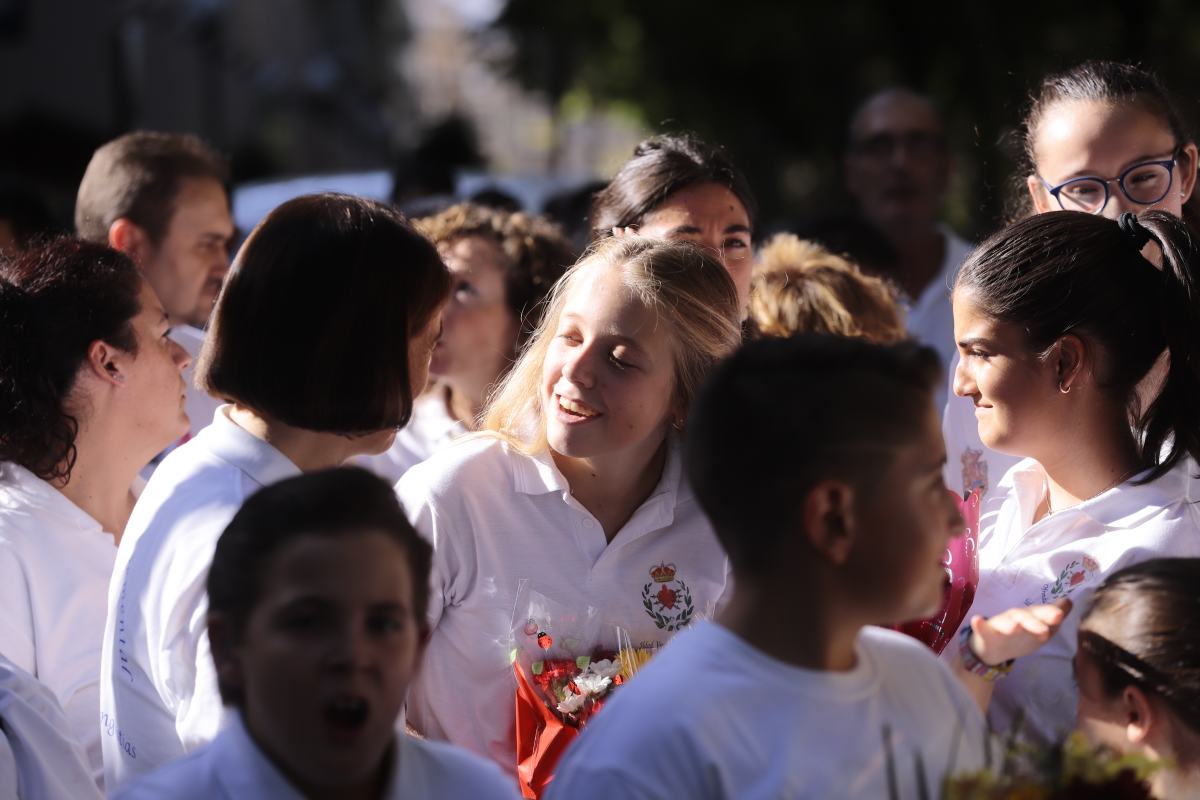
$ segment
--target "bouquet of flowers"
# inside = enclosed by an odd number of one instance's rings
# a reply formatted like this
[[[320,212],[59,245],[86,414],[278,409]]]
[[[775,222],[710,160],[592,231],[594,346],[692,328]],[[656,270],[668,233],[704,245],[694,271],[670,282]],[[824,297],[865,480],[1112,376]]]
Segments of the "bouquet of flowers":
[[[1069,800],[1073,798],[1109,798],[1113,800],[1148,800],[1152,797],[1148,782],[1158,765],[1143,756],[1132,754],[1120,754],[1090,744],[1081,733],[1075,732],[1061,744],[1047,749],[1034,749],[1011,744],[999,769],[986,768],[977,772],[954,776],[945,781],[942,797],[946,800]]]
[[[943,561],[947,578],[942,608],[931,618],[900,624],[896,629],[923,642],[939,654],[953,638],[972,604],[979,577],[977,555],[981,498],[980,489],[976,488],[963,500],[954,493],[964,521],[964,533],[952,539],[948,546]]]
[[[593,715],[599,711],[613,688],[630,679],[653,654],[653,650],[632,647],[627,632],[616,628],[617,649],[601,646],[601,635],[609,627],[602,624],[595,609],[568,608],[528,588],[528,581],[521,581],[514,612],[512,662],[516,682],[515,715],[518,780],[524,797],[536,798],[544,791],[563,752]]]

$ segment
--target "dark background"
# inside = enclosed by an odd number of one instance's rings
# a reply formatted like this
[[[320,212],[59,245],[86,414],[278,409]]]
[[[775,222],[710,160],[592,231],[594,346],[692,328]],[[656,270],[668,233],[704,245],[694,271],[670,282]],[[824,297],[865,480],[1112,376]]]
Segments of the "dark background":
[[[555,125],[569,107],[617,108],[649,130],[685,128],[725,145],[752,179],[767,229],[782,229],[845,207],[838,171],[847,118],[862,97],[887,85],[904,84],[930,93],[943,110],[957,170],[946,209],[949,223],[975,238],[997,226],[1013,168],[1013,135],[1030,91],[1045,74],[1091,57],[1130,60],[1155,69],[1171,89],[1190,124],[1200,117],[1200,3],[1172,0],[1079,4],[1041,3],[769,2],[765,0],[726,2],[627,0],[496,0],[487,21],[470,30],[468,44],[499,73],[511,76],[545,102]],[[235,182],[314,172],[400,167],[405,179],[474,164],[488,167],[472,126],[427,113],[394,67],[412,39],[409,0],[183,0],[160,1],[0,0],[0,68],[6,70],[0,104],[0,180],[37,188],[61,221],[68,221],[75,187],[94,146],[136,126],[195,131],[232,156]],[[554,125],[546,141],[545,175],[555,173],[557,140]]]

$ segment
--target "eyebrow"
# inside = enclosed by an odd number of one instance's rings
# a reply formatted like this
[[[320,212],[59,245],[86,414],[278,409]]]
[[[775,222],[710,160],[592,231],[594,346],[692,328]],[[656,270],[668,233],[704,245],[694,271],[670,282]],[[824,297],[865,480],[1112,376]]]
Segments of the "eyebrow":
[[[966,348],[977,345],[985,344],[989,343],[987,339],[980,337],[970,337],[958,341],[957,343],[959,347]]]
[[[1136,157],[1125,162],[1113,177],[1116,177],[1126,170],[1145,162],[1152,162],[1168,160],[1175,154],[1175,148],[1165,152],[1166,156],[1161,157],[1154,153],[1146,154]],[[1058,182],[1060,184],[1081,177],[1099,177],[1095,170],[1079,170],[1072,173]]]
[[[693,225],[682,225],[669,230],[666,234],[667,239],[673,236],[697,234],[704,232],[700,227]],[[751,234],[752,232],[748,225],[736,223],[726,227],[723,232],[724,234],[735,233],[742,233]]]

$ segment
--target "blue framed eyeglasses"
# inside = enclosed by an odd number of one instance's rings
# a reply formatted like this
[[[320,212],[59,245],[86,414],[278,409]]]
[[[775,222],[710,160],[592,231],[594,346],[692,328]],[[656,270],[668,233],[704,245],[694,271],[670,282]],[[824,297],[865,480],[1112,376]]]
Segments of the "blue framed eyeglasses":
[[[1062,209],[1097,214],[1102,212],[1111,197],[1110,185],[1115,182],[1123,195],[1131,201],[1140,205],[1152,205],[1163,200],[1171,189],[1176,158],[1143,162],[1130,166],[1118,176],[1107,180],[1098,177],[1088,176],[1073,179],[1052,187],[1042,176],[1038,175],[1049,194],[1054,197]]]

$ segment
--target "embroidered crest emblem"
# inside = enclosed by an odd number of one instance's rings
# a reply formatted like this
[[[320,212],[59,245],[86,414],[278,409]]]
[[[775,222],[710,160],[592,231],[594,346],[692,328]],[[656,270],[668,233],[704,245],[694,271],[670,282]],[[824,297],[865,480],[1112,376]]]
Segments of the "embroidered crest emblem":
[[[968,447],[961,454],[963,490],[964,494],[968,494],[978,487],[981,496],[987,493],[988,485],[988,465],[981,450],[975,450]]]
[[[1050,603],[1067,596],[1078,587],[1094,576],[1100,568],[1098,562],[1090,556],[1084,555],[1081,559],[1073,560],[1064,567],[1053,584],[1044,584],[1040,593],[1040,600],[1027,599],[1024,604],[1028,606],[1038,602],[1045,604]]]
[[[642,592],[643,606],[658,628],[668,631],[676,631],[686,626],[692,619],[694,608],[689,588],[683,581],[677,578],[677,567],[672,563],[661,562],[648,570],[652,581],[646,583]]]

